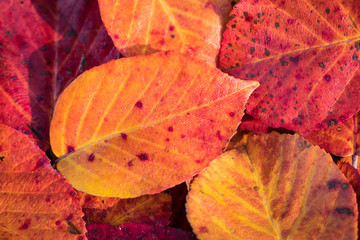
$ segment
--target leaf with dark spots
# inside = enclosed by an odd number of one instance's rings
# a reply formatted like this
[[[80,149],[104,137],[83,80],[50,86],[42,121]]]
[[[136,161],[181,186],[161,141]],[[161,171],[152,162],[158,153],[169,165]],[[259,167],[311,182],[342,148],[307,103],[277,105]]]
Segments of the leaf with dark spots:
[[[220,48],[221,34],[222,30],[229,18],[229,13],[232,7],[231,2],[222,0],[185,0],[181,1],[175,0],[153,1],[127,1],[99,0],[100,10],[102,19],[115,45],[125,57],[135,56],[145,54],[150,54],[155,52],[171,50],[194,56],[207,62],[215,66],[217,63],[217,56]],[[247,16],[246,20],[250,22],[253,20],[253,16]]]
[[[348,162],[338,161],[337,165],[341,171],[347,179],[356,195],[356,197],[358,205],[358,211],[360,208],[359,209],[360,200],[360,175],[358,169],[355,168],[350,164]],[[344,209],[340,210],[336,210],[346,214],[352,213],[356,215],[356,213],[350,209],[350,211]],[[358,220],[358,231],[360,228],[360,223]],[[342,208],[347,207],[345,204]]]
[[[212,161],[226,145],[229,138],[234,134],[241,119],[248,96],[258,86],[258,82],[238,80],[203,62],[182,54],[171,52],[164,52],[150,55],[119,59],[89,70],[77,78],[63,93],[58,99],[50,131],[52,151],[58,156],[57,169],[66,176],[76,189],[95,195],[127,198],[147,194],[153,194],[192,178]],[[95,154],[95,161],[88,161],[88,155]],[[136,104],[140,98],[142,103],[141,110]],[[73,146],[75,151],[69,153],[68,146]],[[96,89],[90,95],[88,89]],[[229,112],[233,113],[235,117],[229,117]],[[82,169],[88,169],[85,173]]]
[[[327,124],[329,127],[325,129],[314,131],[304,134],[304,137],[312,143],[319,146],[328,152],[333,154],[337,156],[345,156],[356,155],[360,154],[360,142],[359,135],[360,131],[359,127],[360,121],[358,112],[354,116],[342,123],[338,123],[330,120]]]
[[[85,224],[82,218],[83,215],[79,201],[71,194],[74,190],[64,177],[52,168],[49,160],[44,153],[35,144],[29,137],[16,130],[1,124],[0,125],[0,137],[2,140],[0,144],[0,155],[6,155],[6,161],[0,161],[0,200],[1,204],[0,213],[0,239],[62,239],[77,240],[79,235],[85,237]],[[75,236],[68,231],[69,221],[71,221],[72,227],[77,230]]]
[[[318,147],[311,145],[297,134],[291,135],[273,132],[269,134],[257,135],[244,135],[234,148],[217,157],[214,161],[192,181],[187,199],[187,216],[195,233],[199,239],[343,239],[357,239],[357,228],[358,208],[354,192],[351,188],[341,188],[342,183],[348,183],[344,176],[335,165],[330,155]]]
[[[360,14],[356,9],[360,8],[360,1],[347,1],[331,0],[324,3],[313,0],[287,1],[267,0],[251,0],[241,2],[235,5],[223,36],[219,59],[219,66],[227,73],[240,79],[249,79],[250,73],[259,72],[252,80],[259,81],[260,86],[250,97],[247,107],[247,113],[265,122],[271,127],[276,128],[282,127],[302,133],[326,128],[329,120],[333,119],[340,124],[360,110],[360,81],[358,52],[359,48],[359,34]],[[249,23],[244,18],[243,12],[247,12],[249,16],[254,16],[259,12],[265,13],[256,24]],[[260,111],[268,101],[267,109],[274,109],[271,111]],[[297,91],[289,93],[288,89],[293,89],[296,85]],[[299,119],[297,115],[304,115],[305,119]],[[325,11],[329,5],[331,11]]]
[[[152,225],[128,223],[114,227],[110,225],[104,224],[88,224],[87,229],[88,233],[86,235],[89,240],[96,240],[100,239],[113,240],[123,239],[130,240],[137,240],[141,239],[148,240],[154,239],[161,240],[196,240],[196,238],[189,232],[184,231],[179,229],[168,227],[161,227]]]
[[[7,6],[0,9],[0,14],[4,20],[0,24],[0,105],[7,110],[0,112],[0,123],[13,127],[30,136],[44,150],[49,149],[49,133],[50,121],[55,103],[59,95],[67,85],[82,72],[100,64],[119,57],[119,53],[114,46],[101,21],[97,1],[93,0],[67,1],[26,0],[20,1],[10,0],[3,4]]]

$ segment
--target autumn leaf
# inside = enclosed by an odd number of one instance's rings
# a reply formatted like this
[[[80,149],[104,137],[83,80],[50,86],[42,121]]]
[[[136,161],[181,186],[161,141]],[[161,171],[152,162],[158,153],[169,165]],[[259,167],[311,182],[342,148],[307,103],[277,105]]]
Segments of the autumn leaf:
[[[91,195],[84,192],[78,191],[76,189],[76,197],[79,201],[82,208],[85,209],[89,209],[106,210],[115,205],[120,201],[123,199],[112,197],[100,197]]]
[[[247,112],[256,118],[262,119],[270,126],[274,128],[282,127],[303,133],[313,130],[324,128],[333,124],[343,122],[355,114],[360,108],[360,94],[359,55],[360,43],[358,25],[360,18],[359,12],[360,2],[354,1],[342,2],[335,0],[321,2],[312,0],[288,1],[262,0],[248,0],[235,5],[233,10],[230,14],[230,20],[224,33],[220,55],[220,67],[233,76],[243,79],[258,80],[261,85],[250,97],[247,107]]]
[[[0,22],[0,104],[5,110],[0,112],[0,123],[10,126],[32,136],[32,139],[36,140],[42,149],[47,150],[49,146],[49,127],[55,101],[64,88],[76,77],[84,71],[108,61],[119,57],[119,53],[115,48],[101,21],[97,1],[93,0],[88,1],[84,0],[77,1],[61,0],[54,1],[40,0],[28,0],[18,1],[10,0],[3,4],[7,5],[0,9],[0,14],[4,20]]]
[[[98,208],[94,203],[95,207],[89,206],[89,202],[99,201],[101,197],[97,197],[88,195],[85,200],[85,205],[83,205],[83,211],[85,215],[84,220],[85,218],[87,224],[92,223],[104,223],[115,226],[127,223],[138,223],[162,226],[166,226],[169,222],[171,211],[171,194],[163,193],[152,195],[146,195],[130,199],[108,198],[102,197],[102,201],[107,202],[117,200],[117,203],[113,206],[106,208]]]
[[[347,178],[349,182],[352,186],[356,194],[358,199],[360,198],[360,175],[357,169],[352,166],[348,163],[346,162],[338,161],[337,165],[346,178]]]
[[[93,195],[126,198],[156,193],[187,180],[200,171],[221,152],[227,141],[234,133],[243,113],[245,103],[250,93],[259,85],[255,82],[243,81],[230,77],[207,64],[177,53],[165,52],[152,55],[116,60],[95,68],[83,74],[68,87],[59,98],[55,110],[50,131],[52,151],[60,158],[56,166],[76,189]]]
[[[359,126],[359,113],[356,113],[355,115],[344,122],[343,123],[335,124],[325,129],[316,131],[312,131],[304,135],[305,138],[312,143],[319,146],[328,152],[333,154],[337,156],[343,156],[358,155],[360,150],[359,144],[360,136],[358,135],[360,131]]]
[[[357,228],[358,210],[355,195],[351,187],[334,163],[329,155],[319,148],[313,146],[298,135],[281,134],[273,132],[258,136],[250,136],[236,149],[226,152],[213,161],[208,168],[198,175],[191,185],[187,205],[188,218],[198,239],[357,239]]]
[[[50,161],[42,151],[25,135],[7,126],[0,124],[0,137],[2,140],[0,146],[0,239],[74,239],[78,240],[85,239],[85,224],[82,218],[83,214],[79,203],[75,196],[74,190],[64,177],[51,167]]]
[[[182,1],[172,0],[121,1],[103,0],[99,0],[101,16],[105,26],[115,45],[126,57],[152,53],[159,51],[172,50],[192,54],[206,61],[211,64],[216,65],[217,57],[220,46],[220,41],[222,29],[228,20],[228,15],[231,9],[231,1],[225,0],[212,0],[208,1],[204,0],[195,1],[189,0]]]
[[[132,240],[136,240],[140,239],[145,240],[151,240],[155,239],[160,240],[179,240],[177,239],[186,240],[195,240],[191,233],[183,231],[179,229],[167,227],[162,227],[143,224],[139,224],[127,223],[128,224],[121,225],[115,228],[113,226],[105,224],[93,224],[87,225],[88,232],[87,236],[89,240],[96,240],[100,239],[113,240],[121,239]]]
[[[359,209],[360,199],[360,176],[359,171],[350,164],[345,162],[345,163],[341,161],[338,161],[337,165],[339,168],[341,172],[342,172],[349,182],[354,190],[356,194],[357,204],[358,202],[358,207]],[[358,231],[360,228],[360,223],[358,220]]]

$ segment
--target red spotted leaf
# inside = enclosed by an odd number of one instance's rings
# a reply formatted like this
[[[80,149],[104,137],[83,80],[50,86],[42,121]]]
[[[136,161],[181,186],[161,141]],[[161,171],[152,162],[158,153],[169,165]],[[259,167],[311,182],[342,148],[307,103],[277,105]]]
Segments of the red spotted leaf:
[[[66,88],[58,100],[53,117],[50,132],[52,150],[59,158],[57,167],[76,189],[99,196],[128,198],[157,193],[191,178],[202,170],[220,153],[236,130],[243,114],[245,104],[252,91],[258,86],[258,82],[238,80],[199,60],[175,52],[163,52],[155,54],[115,60],[85,72]]]
[[[115,227],[105,224],[90,224],[86,226],[88,231],[87,236],[89,240],[115,240],[119,239],[134,240],[151,240],[155,239],[160,240],[197,240],[191,233],[175,228],[154,226],[153,225],[139,224],[128,223]]]
[[[60,0],[56,1],[38,0],[26,0],[20,1],[8,0],[1,3],[0,15],[2,19],[0,23],[0,105],[7,110],[0,112],[0,123],[10,126],[27,134],[32,134],[32,138],[38,142],[41,148],[47,149],[49,144],[49,127],[55,101],[64,88],[77,76],[87,69],[113,59],[118,58],[119,54],[113,45],[101,21],[97,1],[93,0],[88,1],[84,0],[76,1]]]
[[[261,85],[250,97],[247,108],[247,113],[266,122],[270,126],[274,128],[282,127],[299,132],[306,132],[311,130],[324,128],[334,123],[340,123],[354,115],[360,108],[360,77],[359,70],[360,42],[358,26],[360,22],[359,1],[351,1],[341,2],[337,0],[323,1],[307,0],[291,1],[269,0],[250,0],[243,1],[236,5],[230,15],[230,20],[224,33],[220,56],[220,67],[233,76],[243,79],[258,80]]]
[[[62,239],[66,240],[70,239],[79,240],[84,239],[85,235],[85,224],[82,218],[83,215],[79,201],[75,197],[75,193],[73,189],[63,176],[51,167],[50,161],[42,151],[25,135],[7,126],[0,124],[0,139],[1,137],[0,149],[0,239]]]
[[[314,144],[319,146],[328,152],[333,154],[337,156],[341,156],[360,155],[360,144],[359,146],[360,138],[360,131],[359,126],[360,120],[359,116],[359,112],[352,117],[342,123],[336,124],[333,121],[332,126],[322,130],[314,131],[308,133],[304,135],[305,138]]]

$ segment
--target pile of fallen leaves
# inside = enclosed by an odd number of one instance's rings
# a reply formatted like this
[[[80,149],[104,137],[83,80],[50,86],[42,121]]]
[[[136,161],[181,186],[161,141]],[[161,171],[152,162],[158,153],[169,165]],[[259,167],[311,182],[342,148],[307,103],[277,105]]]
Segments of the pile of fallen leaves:
[[[283,239],[358,239],[358,202],[360,195],[360,178],[358,170],[360,107],[360,1],[344,1],[210,0],[148,0],[142,1],[74,0],[5,0],[0,10],[0,207],[0,239]]]

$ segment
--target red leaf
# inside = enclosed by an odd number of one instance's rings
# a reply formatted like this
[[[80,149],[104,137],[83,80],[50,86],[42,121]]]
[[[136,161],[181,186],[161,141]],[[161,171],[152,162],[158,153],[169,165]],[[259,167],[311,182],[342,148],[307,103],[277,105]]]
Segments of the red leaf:
[[[220,67],[233,76],[245,79],[258,80],[261,85],[251,96],[248,103],[247,112],[257,118],[265,120],[269,126],[276,128],[281,127],[301,132],[324,128],[334,122],[342,122],[356,113],[360,107],[360,93],[359,54],[360,44],[357,27],[360,17],[359,13],[360,1],[354,1],[341,3],[335,0],[319,2],[302,0],[296,1],[252,0],[239,2],[230,14],[231,19],[224,34],[220,56]]]
[[[6,107],[6,111],[0,112],[0,122],[28,134],[33,133],[33,138],[37,140],[43,149],[47,149],[49,139],[48,135],[50,121],[55,101],[64,88],[77,76],[85,70],[118,57],[119,55],[101,22],[97,1],[93,0],[68,1],[62,0],[57,1],[31,0],[20,1],[10,0],[0,10],[0,14],[5,21],[0,21],[0,105]]]
[[[89,240],[113,240],[117,239],[136,240],[140,239],[145,240],[151,240],[155,239],[160,240],[176,240],[180,239],[185,240],[193,240],[197,239],[191,235],[193,234],[178,229],[166,227],[162,228],[162,227],[155,226],[143,224],[138,224],[128,223],[115,227],[105,224],[93,224],[87,225],[88,232],[87,236]]]
[[[83,214],[79,202],[75,197],[76,194],[70,184],[66,181],[64,177],[52,168],[49,160],[46,156],[28,137],[13,129],[4,125],[0,124],[0,137],[2,140],[0,146],[0,239],[75,239],[79,240],[84,238],[85,228],[85,224],[82,218]]]

